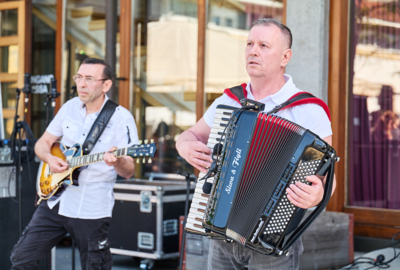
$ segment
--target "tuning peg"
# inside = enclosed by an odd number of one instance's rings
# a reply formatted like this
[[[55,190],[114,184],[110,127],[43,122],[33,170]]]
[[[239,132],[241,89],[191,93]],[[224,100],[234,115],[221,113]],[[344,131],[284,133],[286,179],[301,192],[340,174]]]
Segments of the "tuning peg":
[[[154,143],[154,139],[151,139],[150,142],[153,143]]]
[[[149,158],[148,163],[152,163],[152,160],[153,159]]]
[[[145,163],[145,158],[143,158],[143,163]]]
[[[148,144],[148,140],[144,140],[144,143],[147,144]]]
[[[143,141],[141,140],[139,140],[139,144],[142,144]]]
[[[140,162],[139,158],[138,160],[137,158],[137,164],[141,163]]]

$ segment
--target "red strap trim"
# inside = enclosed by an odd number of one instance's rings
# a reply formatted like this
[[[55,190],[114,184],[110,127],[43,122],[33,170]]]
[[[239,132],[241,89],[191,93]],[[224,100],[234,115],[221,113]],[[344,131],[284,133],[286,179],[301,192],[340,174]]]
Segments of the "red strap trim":
[[[283,108],[284,109],[297,106],[300,105],[308,104],[313,103],[311,104],[316,104],[322,107],[330,120],[331,120],[331,117],[330,112],[328,107],[324,101],[318,98],[314,97],[315,98],[307,98],[294,102],[291,104]],[[239,100],[236,95],[233,94],[230,90],[230,88],[228,88],[224,90],[225,95],[226,94],[232,99],[236,101],[240,104],[241,104]],[[243,90],[244,95],[247,99],[247,93],[246,89],[247,85],[246,83],[241,84]],[[289,99],[291,99],[299,95],[305,93],[309,93],[307,92],[298,92]]]
[[[294,102],[283,108],[284,109],[300,105],[308,104],[313,103],[311,104],[316,104],[322,107],[330,120],[331,120],[331,117],[330,112],[328,107],[324,101],[318,98],[314,97],[315,98],[307,98]],[[290,99],[302,93],[308,93],[306,92],[299,92],[291,97]]]
[[[230,89],[231,88],[228,88],[224,90],[224,93],[228,95],[228,97],[229,97],[234,100],[238,102],[241,105],[240,101],[237,96],[232,93]],[[247,97],[247,93],[246,89],[247,85],[248,84],[245,83],[241,84],[241,85],[243,89],[243,93],[246,99]]]

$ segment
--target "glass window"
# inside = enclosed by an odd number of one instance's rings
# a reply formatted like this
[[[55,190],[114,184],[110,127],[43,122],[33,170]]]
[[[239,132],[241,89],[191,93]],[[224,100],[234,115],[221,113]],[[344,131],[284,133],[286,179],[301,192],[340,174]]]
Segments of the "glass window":
[[[141,0],[134,2],[134,36],[135,69],[134,76],[136,109],[141,111],[135,119],[139,126],[139,138],[152,139],[157,143],[157,152],[152,164],[144,164],[143,171],[145,177],[152,173],[175,173],[179,171],[192,173],[194,169],[183,160],[179,158],[175,146],[177,136],[196,122],[195,109],[195,99],[188,100],[186,94],[196,92],[197,49],[197,1],[191,0]]]
[[[1,83],[1,95],[3,114],[4,134],[5,138],[9,139],[11,136],[14,126],[14,119],[16,111],[16,83],[14,82],[12,83]]]
[[[18,10],[16,9],[13,9],[9,10],[1,10],[0,13],[0,35],[1,37],[8,36],[14,36],[18,35]]]
[[[10,45],[12,46],[8,46],[0,47],[0,57],[1,55],[0,62],[0,72],[7,73],[18,73],[18,53],[19,55],[18,45]]]
[[[36,76],[55,75],[55,40],[56,36],[55,27],[56,22],[51,20],[56,13],[55,2],[51,6],[48,1],[48,5],[38,5],[34,4],[35,10],[32,20],[32,63],[36,63],[32,67],[32,76]],[[41,86],[47,88],[47,91],[38,91],[31,95],[31,128],[35,138],[39,138],[44,132],[47,126],[53,118],[53,109],[51,106],[51,101],[46,94],[50,92],[50,84],[38,84]],[[51,9],[52,16],[47,15]],[[59,88],[57,92],[61,92]]]
[[[209,1],[209,21],[207,25],[206,54],[205,82],[206,102],[207,107],[219,96],[223,93],[224,89],[236,86],[249,81],[249,77],[245,68],[245,55],[244,55],[248,32],[253,21],[260,18],[273,18],[279,21],[282,21],[283,7],[283,0],[265,1],[254,1],[255,3],[251,1],[234,0],[232,1]]]
[[[105,59],[106,35],[105,5],[105,1],[100,1],[84,0],[80,1],[70,0],[66,0],[66,15],[65,28],[66,38],[64,48],[63,68],[64,90],[64,102],[76,95],[76,91],[74,87],[75,83],[73,82],[72,77],[77,72],[79,67],[83,60],[89,57]]]
[[[349,175],[348,198],[350,206],[359,206],[392,209],[400,209],[400,79],[400,7],[397,0],[388,1],[384,0],[374,1],[361,0],[354,3],[352,18],[354,19],[352,35],[350,39],[351,44],[350,65],[354,72],[351,77],[350,94],[350,109]]]

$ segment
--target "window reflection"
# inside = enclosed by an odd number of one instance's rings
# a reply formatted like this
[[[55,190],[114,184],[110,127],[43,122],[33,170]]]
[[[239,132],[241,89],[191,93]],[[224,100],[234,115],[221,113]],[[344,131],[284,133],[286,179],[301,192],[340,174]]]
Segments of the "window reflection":
[[[135,27],[136,31],[135,42],[135,61],[137,94],[137,99],[142,100],[144,119],[143,128],[145,132],[141,137],[156,139],[158,152],[152,165],[146,165],[144,169],[145,174],[150,172],[173,173],[179,170],[193,173],[193,168],[178,156],[175,146],[175,140],[180,133],[195,124],[196,120],[195,110],[196,103],[197,63],[197,1],[169,0],[137,1],[135,5]],[[205,82],[206,106],[210,105],[214,99],[221,95],[225,89],[248,81],[248,76],[245,69],[244,52],[248,31],[253,20],[263,17],[272,17],[278,20],[282,20],[283,8],[282,1],[257,1],[257,5],[249,1],[217,1],[213,0],[208,2],[208,19],[206,31],[206,59]]]
[[[175,142],[178,135],[195,123],[195,100],[187,100],[186,93],[195,92],[196,84],[197,46],[197,1],[145,1],[135,1],[135,42],[135,73],[136,103],[140,108],[140,114],[144,118],[136,117],[136,121],[139,123],[139,136],[148,140],[153,139],[157,145],[157,152],[152,164],[143,165],[143,173],[145,177],[152,173],[175,173],[179,171],[193,173],[193,168],[185,161],[179,157],[175,147]]]
[[[222,94],[224,89],[248,82],[249,78],[245,68],[245,60],[244,53],[249,29],[253,21],[262,18],[273,18],[282,22],[283,9],[283,5],[282,1],[247,1],[237,0],[235,1],[210,1],[209,8],[210,13],[207,27],[206,52],[206,82],[205,86],[206,96],[206,106],[209,106],[216,98]]]
[[[354,69],[352,92],[350,102],[352,110],[351,121],[349,183],[349,205],[394,209],[400,209],[400,199],[398,195],[400,191],[400,91],[400,6],[396,5],[396,1],[371,1],[364,0],[355,2],[354,14],[353,53],[350,59]]]
[[[13,9],[9,10],[1,10],[0,13],[0,35],[1,37],[8,36],[14,36],[18,35],[18,10],[16,9]]]

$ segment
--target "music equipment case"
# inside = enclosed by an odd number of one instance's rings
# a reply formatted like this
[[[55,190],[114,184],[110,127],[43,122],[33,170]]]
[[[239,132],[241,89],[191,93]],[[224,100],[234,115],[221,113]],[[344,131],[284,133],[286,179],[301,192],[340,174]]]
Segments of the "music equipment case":
[[[114,187],[115,202],[112,219],[109,231],[109,237],[111,245],[111,253],[116,254],[151,259],[162,259],[175,258],[179,256],[179,216],[184,215],[187,186],[187,181],[154,181],[133,179],[135,180],[129,180],[117,181]],[[192,199],[195,183],[191,181],[190,192],[190,200]]]

